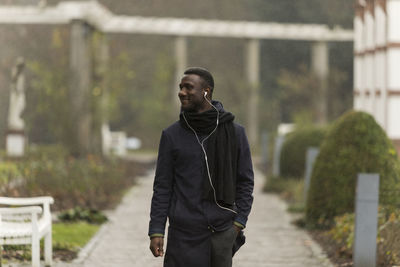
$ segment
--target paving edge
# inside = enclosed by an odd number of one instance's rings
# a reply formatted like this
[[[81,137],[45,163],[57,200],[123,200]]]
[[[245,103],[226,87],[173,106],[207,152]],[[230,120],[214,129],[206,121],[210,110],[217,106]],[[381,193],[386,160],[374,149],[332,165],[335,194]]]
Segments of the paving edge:
[[[78,254],[77,258],[72,261],[72,263],[77,264],[82,264],[89,257],[91,253],[100,241],[105,233],[112,222],[112,220],[109,220],[109,221],[103,224],[97,232],[86,245],[82,248]],[[147,179],[149,175],[150,175],[155,171],[151,168],[145,175],[137,177],[139,180],[142,179]],[[126,194],[123,198],[124,199],[127,195],[134,193],[137,189],[137,186],[134,185]],[[109,217],[112,217],[112,215],[118,207],[115,210],[111,211],[111,216]],[[120,203],[118,206],[122,203],[123,203],[123,199]]]
[[[325,252],[321,247],[319,244],[317,244],[310,236],[310,242],[309,247],[313,256],[318,259],[321,263],[323,267],[333,267],[335,266],[330,260],[327,256]],[[309,235],[308,232],[307,234]]]
[[[110,222],[106,222],[106,223],[102,225],[95,235],[90,240],[80,251],[77,258],[72,261],[72,263],[77,264],[81,264],[85,261],[96,246],[102,238],[110,224]]]

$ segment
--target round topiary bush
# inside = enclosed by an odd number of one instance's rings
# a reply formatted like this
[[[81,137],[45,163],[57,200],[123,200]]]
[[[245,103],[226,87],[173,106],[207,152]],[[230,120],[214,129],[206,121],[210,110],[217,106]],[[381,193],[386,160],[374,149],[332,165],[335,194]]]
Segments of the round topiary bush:
[[[280,158],[280,173],[282,177],[289,178],[303,178],[305,169],[306,152],[308,147],[319,147],[324,137],[326,131],[322,128],[310,127],[312,128],[302,128],[298,129],[293,132],[289,133],[286,137],[281,151]]]
[[[400,203],[400,163],[395,148],[384,131],[376,122],[372,116],[363,112],[349,111],[332,124],[320,148],[320,152],[315,163],[311,179],[306,208],[306,220],[309,226],[329,226],[334,216],[343,214],[347,212],[354,212],[356,180],[358,173],[380,173],[380,193],[379,200],[381,205],[393,206]]]

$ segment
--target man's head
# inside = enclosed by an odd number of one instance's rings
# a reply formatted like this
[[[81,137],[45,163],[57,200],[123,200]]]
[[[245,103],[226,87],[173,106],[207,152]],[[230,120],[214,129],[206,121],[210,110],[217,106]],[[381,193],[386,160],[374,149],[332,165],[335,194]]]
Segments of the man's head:
[[[186,70],[179,86],[180,87],[180,91],[178,95],[181,101],[182,110],[186,111],[197,112],[202,112],[210,108],[209,103],[205,100],[205,96],[206,98],[211,99],[214,87],[214,80],[210,72],[203,68],[197,67],[193,67]]]
[[[199,67],[190,67],[192,68],[188,68],[184,73],[186,75],[193,74],[197,75],[201,77],[203,81],[203,86],[210,89],[210,91],[209,93],[211,98],[214,88],[214,81],[213,77],[210,72],[206,69]]]

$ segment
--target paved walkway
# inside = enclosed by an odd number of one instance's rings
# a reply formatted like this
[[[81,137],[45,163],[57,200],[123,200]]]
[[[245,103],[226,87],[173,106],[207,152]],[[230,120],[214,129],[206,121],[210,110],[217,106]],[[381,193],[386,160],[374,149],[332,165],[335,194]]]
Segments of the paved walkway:
[[[234,258],[234,267],[315,267],[332,266],[324,256],[319,248],[304,231],[298,229],[290,223],[291,217],[286,211],[286,204],[274,195],[261,193],[263,178],[262,173],[256,172],[255,202],[245,231],[247,242]],[[110,222],[103,226],[100,231],[81,254],[79,259],[73,263],[65,263],[59,262],[54,265],[58,267],[161,267],[163,258],[153,258],[149,248],[149,240],[147,236],[150,203],[152,191],[153,171],[148,176],[140,178],[137,186],[130,191],[116,210],[110,215]]]

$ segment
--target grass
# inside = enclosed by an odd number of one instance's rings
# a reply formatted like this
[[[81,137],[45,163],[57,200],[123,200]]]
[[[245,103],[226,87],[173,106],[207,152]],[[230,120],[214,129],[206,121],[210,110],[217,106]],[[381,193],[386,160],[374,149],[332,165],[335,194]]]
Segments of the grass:
[[[53,258],[65,261],[69,261],[75,258],[79,250],[85,246],[99,229],[100,225],[96,224],[89,224],[85,222],[75,222],[73,223],[57,223],[53,224],[53,232],[52,236],[53,240]],[[6,263],[16,260],[20,262],[31,260],[31,249],[30,245],[8,245],[3,247],[2,256],[2,263]],[[41,241],[41,251],[43,255],[43,238]]]
[[[79,222],[75,223],[59,223],[53,224],[53,245],[55,250],[59,249],[63,249],[76,250],[85,246],[85,245],[99,229],[100,225],[89,224],[85,222]]]

